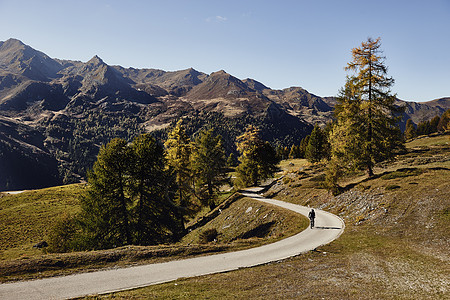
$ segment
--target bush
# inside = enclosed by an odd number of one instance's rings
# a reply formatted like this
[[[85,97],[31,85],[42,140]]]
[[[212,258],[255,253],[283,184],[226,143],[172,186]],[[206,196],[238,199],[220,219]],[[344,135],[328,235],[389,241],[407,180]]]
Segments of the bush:
[[[67,214],[63,214],[61,218],[57,221],[51,229],[49,235],[49,245],[46,250],[49,252],[56,252],[60,253],[74,251],[83,249],[81,238],[79,222],[76,216],[72,216]]]
[[[217,239],[218,235],[218,233],[216,229],[214,228],[210,228],[212,229],[207,229],[201,232],[200,237],[200,242],[203,243],[208,243],[213,241]]]

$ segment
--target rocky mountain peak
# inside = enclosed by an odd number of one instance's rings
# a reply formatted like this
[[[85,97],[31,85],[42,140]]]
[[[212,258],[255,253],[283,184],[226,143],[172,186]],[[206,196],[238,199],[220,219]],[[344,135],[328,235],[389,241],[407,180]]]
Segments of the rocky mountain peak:
[[[45,81],[49,81],[49,78],[55,78],[58,71],[62,68],[61,64],[39,51],[38,51],[16,39],[9,39],[6,41],[0,43],[0,66],[9,71],[16,74],[20,74],[32,80]]]
[[[2,52],[11,49],[24,48],[26,45],[19,40],[17,39],[11,38],[3,42],[0,41],[0,52]]]
[[[90,59],[87,63],[87,64],[96,66],[107,65],[104,62],[99,56],[96,55]]]
[[[248,78],[243,80],[242,80],[247,86],[257,91],[261,91],[269,89],[270,88],[261,83],[253,79]]]

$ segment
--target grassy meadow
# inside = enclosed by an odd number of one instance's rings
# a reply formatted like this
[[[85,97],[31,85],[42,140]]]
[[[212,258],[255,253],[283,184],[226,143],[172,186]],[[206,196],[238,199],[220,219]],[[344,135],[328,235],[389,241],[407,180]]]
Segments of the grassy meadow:
[[[236,299],[244,298],[263,299],[448,299],[450,294],[450,282],[448,276],[450,272],[450,173],[450,135],[426,137],[407,143],[408,153],[400,156],[393,163],[377,166],[375,178],[367,179],[362,173],[340,183],[348,189],[340,195],[334,197],[323,188],[323,166],[303,164],[297,168],[293,166],[284,172],[284,177],[267,192],[267,196],[304,205],[323,208],[342,217],[346,223],[346,230],[339,239],[306,254],[271,264],[219,274],[191,278],[129,291],[86,298],[119,299]]]
[[[151,263],[228,251],[234,251],[258,246],[276,241],[299,232],[308,226],[308,219],[295,213],[267,204],[262,203],[236,194],[231,197],[231,193],[223,193],[218,199],[223,203],[212,212],[201,211],[196,219],[192,220],[188,225],[192,225],[210,215],[216,216],[204,225],[193,230],[176,244],[149,246],[128,246],[107,250],[47,254],[45,249],[35,249],[33,245],[47,239],[49,230],[56,220],[65,214],[72,214],[80,211],[79,200],[86,186],[82,184],[57,187],[14,194],[1,193],[0,202],[1,225],[2,231],[1,240],[2,244],[0,262],[0,282],[15,280],[39,278],[90,271],[98,269]],[[205,231],[213,228],[217,230],[218,235],[214,242],[205,242],[200,238]],[[222,213],[217,213],[220,208]]]
[[[63,214],[73,214],[79,211],[79,198],[86,186],[82,184],[74,184],[65,186],[48,188],[39,190],[26,191],[16,194],[0,193],[0,260],[15,259],[19,258],[24,259],[34,255],[39,255],[43,251],[32,247],[37,243],[45,240],[51,227],[58,218]]]
[[[127,299],[234,299],[239,298],[266,299],[366,299],[448,299],[450,292],[450,251],[450,135],[421,137],[406,144],[409,151],[392,162],[380,164],[375,169],[376,176],[370,179],[363,174],[357,174],[339,183],[347,189],[341,194],[333,197],[324,187],[324,164],[310,164],[303,160],[281,161],[282,177],[266,192],[266,196],[303,205],[321,208],[339,215],[346,223],[346,230],[338,240],[305,254],[278,262],[230,272],[184,279],[134,290],[86,298]],[[132,246],[109,250],[59,254],[47,254],[31,246],[45,238],[51,225],[61,214],[77,212],[79,195],[84,191],[85,185],[70,185],[11,195],[2,193],[0,199],[1,231],[0,281],[34,278],[90,271],[97,269],[157,262],[225,251],[231,251],[261,245],[294,234],[307,226],[307,220],[293,213],[243,197],[236,197],[204,225],[192,231],[179,244],[143,247]],[[215,241],[207,243],[201,241],[202,234],[210,228],[218,231]],[[207,218],[211,213],[205,211],[198,219]],[[224,194],[222,206],[230,199]]]

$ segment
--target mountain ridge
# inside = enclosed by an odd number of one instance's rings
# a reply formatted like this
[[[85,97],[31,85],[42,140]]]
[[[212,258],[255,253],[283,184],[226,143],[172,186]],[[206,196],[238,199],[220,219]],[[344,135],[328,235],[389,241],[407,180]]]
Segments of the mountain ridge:
[[[194,134],[204,126],[215,126],[226,138],[227,153],[235,152],[234,138],[243,132],[248,123],[262,128],[264,138],[279,146],[290,146],[297,143],[311,131],[315,124],[323,125],[330,121],[336,100],[334,97],[320,97],[300,87],[292,87],[280,90],[274,90],[253,79],[240,79],[222,70],[207,74],[191,68],[177,71],[167,71],[156,69],[139,69],[107,65],[97,54],[86,62],[51,58],[16,39],[0,42],[0,116],[15,121],[6,126],[10,132],[24,130],[39,133],[42,140],[41,150],[58,163],[58,174],[54,177],[65,182],[77,181],[91,167],[100,146],[116,136],[129,140],[141,132],[150,132],[164,140],[166,128],[180,118],[185,118],[191,123],[190,134]],[[406,102],[399,100],[397,104],[406,106],[402,124],[409,118],[417,123],[441,114],[450,107],[450,97],[433,100],[425,103]],[[33,158],[33,150],[28,146],[24,136],[18,135],[22,142],[14,143],[4,135],[0,137],[0,144],[7,148],[12,147],[24,156]],[[6,188],[0,177],[0,190]],[[0,158],[0,163],[12,156]],[[28,188],[25,184],[14,188]]]

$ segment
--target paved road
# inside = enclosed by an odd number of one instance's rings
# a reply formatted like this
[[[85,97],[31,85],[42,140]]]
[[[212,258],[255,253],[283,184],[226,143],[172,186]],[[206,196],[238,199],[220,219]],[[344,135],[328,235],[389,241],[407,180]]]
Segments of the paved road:
[[[307,229],[298,234],[274,243],[255,248],[239,251],[154,264],[109,270],[36,280],[0,284],[0,299],[58,299],[78,297],[91,294],[100,294],[146,286],[170,281],[184,277],[191,277],[234,270],[244,267],[250,267],[284,259],[309,251],[335,240],[344,230],[344,223],[339,217],[321,210],[316,210],[316,227],[312,229]],[[307,216],[310,208],[271,199],[267,199],[251,193],[245,194],[260,201],[283,207]]]

